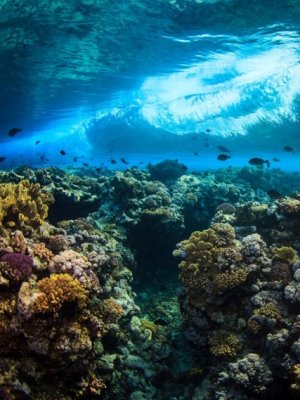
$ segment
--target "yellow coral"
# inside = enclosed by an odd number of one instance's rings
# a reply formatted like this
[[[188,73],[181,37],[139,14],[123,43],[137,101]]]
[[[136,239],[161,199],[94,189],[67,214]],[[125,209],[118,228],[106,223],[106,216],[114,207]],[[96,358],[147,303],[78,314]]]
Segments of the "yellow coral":
[[[298,199],[291,198],[287,197],[284,198],[277,201],[279,207],[284,213],[289,214],[295,214],[299,213],[300,209],[300,200]]]
[[[292,372],[294,377],[294,381],[291,385],[291,389],[296,392],[299,393],[300,393],[300,364],[295,364],[292,368]]]
[[[228,357],[236,357],[237,353],[241,347],[240,343],[236,336],[223,330],[218,331],[214,331],[209,335],[209,339],[210,351],[214,356],[227,358]]]
[[[155,335],[157,333],[158,329],[158,327],[154,322],[147,319],[141,319],[141,324],[142,328],[147,329],[151,331],[152,335]]]
[[[0,184],[0,224],[3,228],[24,229],[26,230],[37,227],[43,223],[47,217],[48,213],[48,205],[54,202],[53,197],[50,193],[40,192],[40,185],[31,183],[27,180],[23,180],[17,184],[13,183],[6,183]]]
[[[281,318],[281,314],[279,309],[277,305],[273,303],[268,303],[257,309],[254,312],[254,314],[264,316],[268,318],[279,320]]]
[[[236,261],[241,262],[241,255],[237,247],[235,240],[235,234],[234,230],[230,225],[218,223],[212,225],[212,228],[202,231],[193,232],[189,238],[181,242],[178,248],[173,254],[177,256],[183,255],[186,259],[179,264],[181,271],[180,276],[186,290],[187,297],[192,305],[199,306],[207,301],[207,294],[212,292],[216,293],[227,288],[231,288],[245,281],[247,277],[246,271],[241,267],[231,271],[221,273],[220,270],[225,264],[227,268]]]
[[[296,261],[297,257],[297,252],[291,247],[284,246],[280,247],[277,247],[273,248],[272,252],[273,254],[273,259],[276,260],[292,262]]]
[[[16,295],[14,294],[7,293],[3,292],[0,297],[0,334],[1,334],[5,333],[8,328],[9,328],[13,314],[16,312],[17,306]]]
[[[124,312],[124,310],[122,306],[116,302],[113,298],[108,298],[110,299],[105,299],[100,306],[100,312],[102,317],[106,322],[107,323],[115,323],[123,316]]]
[[[88,298],[85,289],[81,285],[78,280],[75,279],[68,274],[53,274],[48,278],[44,278],[37,283],[37,287],[40,293],[37,296],[33,304],[33,311],[36,313],[43,313],[50,312],[57,313],[66,302],[71,302],[76,301],[81,309],[86,305]]]
[[[266,204],[260,204],[258,205],[252,205],[250,209],[251,209],[252,213],[256,214],[260,214],[266,212],[268,209],[268,205]]]
[[[216,274],[213,279],[213,287],[214,291],[218,293],[222,293],[224,290],[231,289],[243,283],[247,280],[247,272],[245,268],[241,267],[240,268],[236,268],[222,273]]]

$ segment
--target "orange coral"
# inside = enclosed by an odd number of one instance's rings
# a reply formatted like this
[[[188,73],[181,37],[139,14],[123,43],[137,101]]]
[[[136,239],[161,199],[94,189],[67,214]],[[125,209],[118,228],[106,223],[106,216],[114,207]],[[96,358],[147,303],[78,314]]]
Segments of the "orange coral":
[[[86,305],[88,298],[85,290],[77,280],[73,278],[68,274],[53,274],[48,278],[44,278],[37,283],[37,287],[39,292],[33,304],[33,309],[35,313],[43,313],[50,312],[57,313],[66,302],[77,302],[80,308],[82,308]]]
[[[33,255],[35,259],[38,269],[46,269],[49,263],[54,256],[54,255],[51,250],[50,250],[46,247],[44,243],[40,242],[41,243],[34,243],[32,247]]]

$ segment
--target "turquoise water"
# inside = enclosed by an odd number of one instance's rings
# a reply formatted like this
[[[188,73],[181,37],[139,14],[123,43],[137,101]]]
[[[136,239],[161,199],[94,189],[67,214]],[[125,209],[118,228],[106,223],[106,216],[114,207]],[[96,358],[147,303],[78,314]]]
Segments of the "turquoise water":
[[[6,168],[23,163],[31,165],[73,165],[73,157],[81,157],[80,161],[96,165],[103,163],[109,166],[110,157],[128,156],[130,164],[159,160],[172,156],[179,158],[192,168],[246,165],[250,157],[279,158],[281,163],[270,165],[288,170],[297,170],[299,141],[300,41],[298,20],[299,8],[297,1],[257,1],[252,4],[242,1],[132,1],[126,2],[90,1],[62,2],[42,2],[3,1],[1,7],[0,85],[1,95],[1,156],[7,157],[1,165]],[[224,145],[232,151],[230,159],[224,163],[216,160],[218,145]],[[23,128],[15,137],[8,137],[6,132],[13,127]],[[288,155],[282,148],[288,145],[297,151]],[[60,156],[60,149],[65,150],[66,156]],[[194,152],[200,153],[197,159]]]

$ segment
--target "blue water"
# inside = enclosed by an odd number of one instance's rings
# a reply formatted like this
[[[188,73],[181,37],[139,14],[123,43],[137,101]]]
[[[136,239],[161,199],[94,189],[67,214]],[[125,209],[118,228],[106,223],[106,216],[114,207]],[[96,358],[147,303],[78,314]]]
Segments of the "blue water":
[[[252,6],[243,1],[131,1],[125,2],[90,1],[56,2],[49,8],[47,2],[16,4],[12,1],[3,2],[0,23],[2,37],[0,69],[1,110],[0,117],[2,131],[0,156],[7,157],[1,165],[5,169],[24,163],[34,166],[88,164],[94,166],[102,165],[114,168],[125,168],[118,159],[125,156],[130,165],[140,165],[168,158],[178,158],[192,169],[216,168],[229,165],[238,166],[246,165],[251,157],[261,157],[272,161],[270,166],[292,171],[298,170],[300,158],[299,121],[300,57],[299,6],[293,1],[258,1]],[[219,144],[231,149],[231,158],[223,163],[217,160]],[[7,132],[12,127],[22,128],[22,132],[13,137],[8,137]],[[282,148],[287,145],[292,146],[296,152],[287,154]],[[116,159],[117,164],[111,165],[111,159]],[[65,157],[60,154],[61,150],[66,152]],[[280,162],[272,162],[275,156]]]

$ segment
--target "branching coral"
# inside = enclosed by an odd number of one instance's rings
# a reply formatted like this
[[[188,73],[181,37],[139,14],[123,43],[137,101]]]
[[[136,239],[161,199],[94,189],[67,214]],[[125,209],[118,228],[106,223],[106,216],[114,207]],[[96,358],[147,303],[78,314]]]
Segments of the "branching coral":
[[[65,303],[77,301],[79,308],[84,307],[88,299],[86,292],[79,282],[68,274],[52,274],[49,278],[45,278],[37,282],[37,287],[40,293],[37,297],[33,304],[34,313],[41,313],[50,312],[57,313]]]
[[[78,280],[85,289],[95,291],[99,291],[100,287],[98,279],[94,272],[91,270],[91,266],[87,259],[79,253],[72,250],[66,250],[53,257],[49,265],[49,270],[53,273],[67,273],[74,278]]]
[[[23,283],[18,294],[18,309],[23,318],[27,319],[32,317],[32,315],[40,313],[52,313],[57,314],[65,303],[76,302],[81,309],[86,305],[88,299],[86,291],[79,282],[68,274],[53,274],[48,278],[44,278],[37,282],[36,286],[31,286],[27,283]]]
[[[219,331],[214,331],[210,334],[208,339],[210,348],[210,352],[215,356],[224,358],[231,357],[235,357],[241,346],[240,342],[234,334],[221,330]]]
[[[53,196],[48,193],[40,192],[40,184],[31,184],[28,180],[24,180],[17,184],[11,183],[0,184],[0,224],[2,228],[22,229],[26,231],[37,227],[43,223],[47,217],[48,213],[48,206],[53,203]]]

